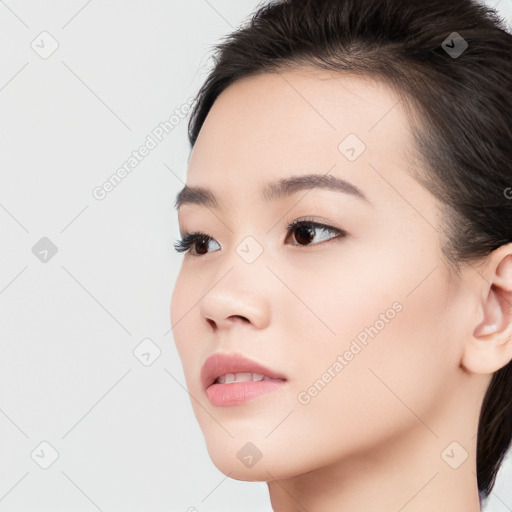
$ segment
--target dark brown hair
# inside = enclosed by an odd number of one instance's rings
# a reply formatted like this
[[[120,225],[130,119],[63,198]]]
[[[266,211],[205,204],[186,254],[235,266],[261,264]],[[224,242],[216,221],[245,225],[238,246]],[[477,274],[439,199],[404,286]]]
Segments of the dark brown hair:
[[[298,66],[308,66],[348,74],[358,74],[383,81],[401,96],[408,113],[417,158],[423,164],[416,169],[416,178],[439,199],[443,209],[443,253],[451,269],[460,271],[460,264],[479,262],[495,249],[512,241],[512,65],[512,36],[506,30],[505,20],[494,10],[472,0],[278,0],[260,6],[247,22],[216,46],[213,68],[198,93],[188,126],[189,140],[192,148],[208,113],[219,94],[238,79],[260,73],[275,73]],[[512,440],[512,362],[494,373],[485,396],[480,414],[477,443],[477,474],[480,496],[487,498],[494,486],[496,475]]]

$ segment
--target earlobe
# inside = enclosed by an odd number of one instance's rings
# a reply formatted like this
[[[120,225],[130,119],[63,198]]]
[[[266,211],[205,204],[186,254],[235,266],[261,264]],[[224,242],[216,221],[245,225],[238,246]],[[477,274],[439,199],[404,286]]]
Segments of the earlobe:
[[[483,313],[483,318],[475,328],[471,337],[465,347],[462,362],[462,366],[473,373],[493,373],[512,361],[512,243],[496,250],[489,261],[488,270],[488,278],[489,282],[485,287],[480,309]]]

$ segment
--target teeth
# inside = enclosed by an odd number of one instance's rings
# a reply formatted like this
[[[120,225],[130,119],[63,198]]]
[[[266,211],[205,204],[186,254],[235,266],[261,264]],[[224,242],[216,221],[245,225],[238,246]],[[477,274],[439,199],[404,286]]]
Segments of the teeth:
[[[215,382],[223,384],[225,383],[240,382],[259,381],[264,380],[265,377],[261,374],[253,373],[238,373],[234,374],[230,373],[231,374],[224,374],[217,378]]]

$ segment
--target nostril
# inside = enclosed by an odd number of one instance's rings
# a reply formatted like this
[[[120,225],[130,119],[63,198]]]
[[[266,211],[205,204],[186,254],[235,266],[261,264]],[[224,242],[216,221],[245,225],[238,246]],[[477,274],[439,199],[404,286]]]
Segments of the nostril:
[[[251,321],[249,319],[243,316],[239,315],[233,315],[225,319],[229,321],[236,322],[249,323]],[[211,327],[213,331],[217,330],[218,326],[216,322],[210,318],[206,318],[206,320]]]
[[[245,317],[240,315],[232,315],[232,316],[228,318],[233,319],[239,319],[245,323],[250,321]]]

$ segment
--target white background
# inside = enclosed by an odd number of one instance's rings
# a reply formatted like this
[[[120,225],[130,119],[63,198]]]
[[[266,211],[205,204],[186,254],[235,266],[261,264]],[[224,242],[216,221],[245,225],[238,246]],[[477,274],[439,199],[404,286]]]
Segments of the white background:
[[[185,182],[189,147],[186,135],[187,119],[181,119],[106,197],[97,200],[91,192],[110,178],[146,141],[147,136],[192,98],[207,75],[211,47],[241,23],[258,5],[256,0],[118,1],[81,0],[48,2],[0,0],[0,230],[3,249],[0,256],[0,511],[184,511],[271,511],[265,483],[240,482],[226,477],[211,462],[184,385],[184,377],[170,330],[170,297],[181,259],[171,246],[179,235],[172,201]],[[512,510],[512,462],[507,460],[487,510],[497,512]],[[37,258],[32,249],[45,236],[58,249],[56,254],[40,252]],[[134,349],[144,340],[142,361],[159,356],[148,367],[135,357]],[[498,8],[512,16],[512,0],[500,0]],[[46,470],[39,466],[52,463],[53,449],[59,456]],[[48,57],[52,44],[59,47]]]

